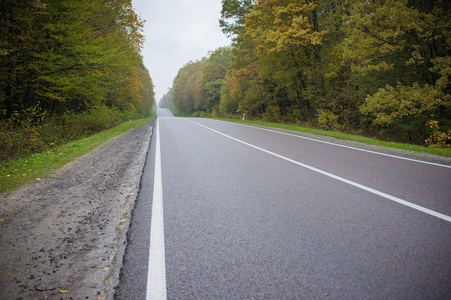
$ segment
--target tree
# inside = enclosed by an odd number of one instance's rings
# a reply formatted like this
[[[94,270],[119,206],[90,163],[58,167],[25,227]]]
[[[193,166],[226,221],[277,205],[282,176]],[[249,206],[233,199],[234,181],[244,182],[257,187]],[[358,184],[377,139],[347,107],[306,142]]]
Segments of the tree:
[[[232,51],[230,47],[221,47],[210,53],[208,57],[202,65],[201,70],[201,75],[197,80],[196,84],[195,101],[196,110],[203,110],[211,113],[214,110],[218,110],[218,106],[220,102],[220,93],[227,70],[228,66],[232,59]]]
[[[400,130],[407,133],[410,141],[423,142],[427,135],[428,129],[425,122],[433,120],[438,121],[446,128],[451,128],[450,70],[451,32],[450,28],[451,16],[447,5],[440,0],[433,3],[421,1],[411,1],[379,2],[356,1],[348,21],[348,38],[344,44],[345,48],[344,55],[353,65],[353,70],[357,76],[365,78],[368,95],[361,111],[374,117],[374,123],[390,130]]]
[[[173,108],[172,100],[172,96],[173,90],[174,89],[170,88],[167,93],[163,95],[159,102],[159,106],[161,107],[170,109]]]
[[[245,15],[250,12],[254,4],[258,1],[250,0],[222,0],[221,18],[219,21],[220,26],[222,30],[228,37],[235,38],[239,37],[244,29],[245,22]]]
[[[196,82],[201,75],[201,69],[202,65],[205,60],[205,58],[200,61],[193,62],[191,61],[183,66],[179,71],[175,79],[174,78],[173,88],[172,101],[177,112],[186,115],[191,115],[195,110],[195,86]]]
[[[0,3],[0,37],[0,117],[4,118],[12,116],[13,110],[22,109],[21,100],[29,98],[32,91],[27,87],[27,77],[35,73],[35,69],[39,66],[33,64],[32,57],[34,50],[34,39],[42,39],[42,34],[36,25],[35,18],[42,12],[46,5],[39,1],[31,0],[5,0]]]
[[[253,111],[248,113],[252,114],[258,111],[267,118],[278,121],[298,120],[302,116],[307,117],[313,114],[311,110],[313,102],[323,98],[324,84],[320,56],[320,46],[323,38],[327,31],[320,31],[318,26],[317,1],[297,1],[269,0],[257,2],[245,17],[245,29],[242,34],[241,40],[237,42],[238,53],[242,53],[243,61],[249,61],[249,65],[256,64],[258,70],[257,77],[251,82],[262,85],[258,88],[252,87],[250,95],[254,94],[258,91],[260,100],[254,101],[258,108],[242,104],[240,109],[249,108]],[[244,97],[243,101],[249,101],[255,97]]]
[[[99,105],[115,106],[121,109],[136,109],[142,102],[142,89],[152,88],[150,79],[139,70],[143,67],[140,52],[143,40],[142,31],[143,23],[133,11],[131,0],[101,0],[83,1],[69,0],[65,1],[47,0],[45,5],[38,1],[18,1],[8,0],[3,3],[10,13],[2,16],[2,36],[0,64],[2,85],[0,89],[0,107],[3,111],[3,119],[40,104],[49,114],[56,114],[68,111],[84,111]]]

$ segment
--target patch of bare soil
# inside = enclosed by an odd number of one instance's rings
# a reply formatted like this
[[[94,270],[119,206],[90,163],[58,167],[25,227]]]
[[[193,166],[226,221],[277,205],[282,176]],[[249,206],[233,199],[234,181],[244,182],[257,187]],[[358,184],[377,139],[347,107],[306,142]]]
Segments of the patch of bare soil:
[[[135,128],[128,132],[114,138],[105,144],[58,171],[55,175],[11,193],[7,198],[1,196],[0,223],[0,299],[112,299],[115,287],[118,283],[123,254],[126,244],[126,235],[139,186],[142,171],[149,146],[153,124]]]

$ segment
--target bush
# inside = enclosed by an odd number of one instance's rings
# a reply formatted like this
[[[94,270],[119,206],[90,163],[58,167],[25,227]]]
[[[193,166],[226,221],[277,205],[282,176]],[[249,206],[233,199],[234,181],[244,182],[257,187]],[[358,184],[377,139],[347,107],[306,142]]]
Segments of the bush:
[[[439,126],[438,125],[438,121],[430,120],[432,121],[427,122],[426,125],[427,126],[432,129],[432,131],[428,139],[425,140],[425,141],[429,148],[447,148],[447,149],[451,148],[449,141],[451,141],[451,130],[447,130],[449,132],[441,131]]]
[[[324,110],[320,109],[318,112],[317,121],[319,125],[323,128],[328,129],[337,130],[341,127],[340,126],[338,122],[338,116],[332,113],[332,112],[328,110]]]
[[[132,115],[137,118],[139,116],[129,111],[125,112],[121,112],[117,109],[104,106],[94,107],[90,112],[77,114],[71,112],[43,120],[38,123],[33,123],[29,122],[24,126],[17,126],[17,120],[6,120],[0,121],[0,163],[9,160],[13,160],[33,154],[45,151],[56,146],[80,139],[116,126],[126,120]],[[21,120],[25,119],[23,116]]]
[[[208,115],[203,111],[198,111],[194,113],[193,112],[192,116],[197,118],[200,117],[205,117]]]

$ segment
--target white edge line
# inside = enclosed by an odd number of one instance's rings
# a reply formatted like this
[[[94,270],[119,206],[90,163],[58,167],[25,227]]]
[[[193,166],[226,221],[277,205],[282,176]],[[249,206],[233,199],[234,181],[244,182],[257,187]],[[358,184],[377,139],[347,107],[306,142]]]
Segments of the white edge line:
[[[256,126],[247,125],[233,122],[227,122],[229,123],[244,127],[255,128],[260,130],[272,132],[276,133],[295,137],[299,138],[313,141],[317,142],[336,146],[364,152],[370,153],[378,155],[390,157],[414,162],[427,164],[447,168],[451,168],[451,165],[447,165],[420,160],[404,157],[380,152],[364,149],[338,144],[331,142],[323,141],[318,139],[306,137],[305,136],[288,133],[269,129]]]
[[[422,212],[436,217],[446,221],[451,222],[451,217],[421,206],[411,203],[407,201],[371,188],[352,181],[338,176],[319,169],[313,167],[299,162],[286,157],[267,150],[232,137],[206,126],[190,120],[186,120],[188,121],[231,139],[243,144],[261,151],[279,158],[300,166],[321,174],[340,181],[374,194],[395,202]]]
[[[156,125],[156,148],[155,161],[154,184],[150,236],[149,257],[146,296],[146,300],[162,299],[166,299],[166,281],[165,260],[164,237],[163,203],[162,175],[161,166],[161,152],[160,145],[159,122],[159,118],[157,118]]]

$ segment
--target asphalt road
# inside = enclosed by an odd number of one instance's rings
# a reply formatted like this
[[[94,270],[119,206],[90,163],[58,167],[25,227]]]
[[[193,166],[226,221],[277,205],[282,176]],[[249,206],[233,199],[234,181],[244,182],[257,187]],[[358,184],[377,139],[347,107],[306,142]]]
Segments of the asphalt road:
[[[156,298],[184,299],[451,299],[451,190],[451,168],[367,152],[271,131],[215,120],[174,118],[169,111],[160,109],[158,124],[155,129],[129,235],[129,242],[116,299],[145,299],[158,284]],[[152,235],[164,234],[164,252],[156,250],[158,242],[152,242],[155,247],[150,253],[161,253],[157,260],[164,265],[158,282],[148,279],[149,267],[150,222],[159,218],[152,214],[153,199],[157,198],[153,187],[159,185],[154,178],[161,162],[162,206],[165,229]],[[158,148],[161,152],[161,160],[155,158]],[[156,132],[161,136],[157,143]],[[152,224],[153,229],[161,226]]]

